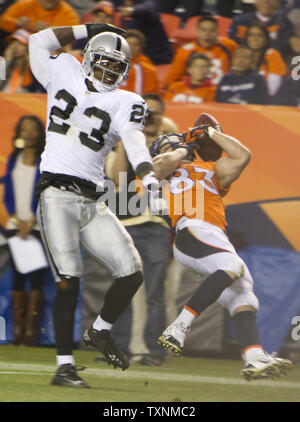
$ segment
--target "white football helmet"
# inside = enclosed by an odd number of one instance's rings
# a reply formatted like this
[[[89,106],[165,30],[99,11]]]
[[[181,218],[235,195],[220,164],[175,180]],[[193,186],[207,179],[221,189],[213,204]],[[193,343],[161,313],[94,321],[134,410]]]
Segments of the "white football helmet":
[[[104,32],[94,36],[94,37],[89,40],[85,47],[83,56],[82,69],[85,77],[93,83],[94,87],[98,90],[113,90],[119,87],[127,79],[131,64],[130,63],[130,48],[126,40],[120,35],[110,32]],[[96,79],[94,73],[95,69],[102,71]]]

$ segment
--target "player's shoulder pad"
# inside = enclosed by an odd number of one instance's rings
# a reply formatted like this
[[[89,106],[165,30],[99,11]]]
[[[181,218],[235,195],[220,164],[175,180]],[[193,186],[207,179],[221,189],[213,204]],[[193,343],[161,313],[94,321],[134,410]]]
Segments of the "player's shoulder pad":
[[[145,102],[145,100],[138,94],[134,92],[121,89],[119,89],[114,92],[116,92],[122,96],[128,99],[128,102],[140,102],[144,104]]]

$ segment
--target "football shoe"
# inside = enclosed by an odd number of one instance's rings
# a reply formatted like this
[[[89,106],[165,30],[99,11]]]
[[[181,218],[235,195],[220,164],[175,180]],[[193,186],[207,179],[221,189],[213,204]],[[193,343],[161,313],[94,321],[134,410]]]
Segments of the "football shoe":
[[[59,366],[56,373],[51,382],[51,385],[62,386],[77,388],[90,388],[90,387],[79,375],[78,377],[77,371],[81,371],[85,369],[85,367],[77,367],[71,364],[65,364]]]
[[[287,371],[291,369],[293,365],[292,361],[285,359],[274,357],[263,351],[263,352],[254,359],[250,361],[246,361],[245,366],[241,372],[243,378],[248,381],[260,379],[274,379],[286,375]]]
[[[170,351],[174,356],[180,356],[183,352],[184,341],[186,334],[190,331],[190,327],[186,327],[181,324],[177,323],[173,323],[168,327],[166,329],[158,339],[158,344],[161,344],[165,349]]]
[[[104,330],[98,331],[92,327],[83,332],[83,339],[86,345],[87,346],[92,345],[101,352],[107,361],[108,365],[112,365],[116,368],[120,368],[125,371],[130,365],[129,361],[125,354],[120,350],[116,346],[111,338],[109,330]]]

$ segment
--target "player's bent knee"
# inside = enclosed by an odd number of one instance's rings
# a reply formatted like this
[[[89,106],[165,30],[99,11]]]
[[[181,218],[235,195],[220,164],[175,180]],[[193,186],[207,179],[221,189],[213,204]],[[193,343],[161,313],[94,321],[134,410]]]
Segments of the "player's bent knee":
[[[237,312],[239,308],[250,307],[252,311],[257,312],[259,309],[259,303],[258,299],[252,291],[246,291],[248,292],[243,292],[239,294],[236,294],[228,304],[227,309],[229,312],[232,317]]]
[[[131,288],[138,289],[143,282],[143,275],[141,271],[138,271],[134,273],[127,276],[115,279],[115,283],[116,281],[119,285],[121,290],[124,289]]]
[[[249,312],[257,312],[255,308],[253,306],[249,305],[244,305],[246,306],[242,306],[235,308],[235,310],[233,312],[232,316],[233,316],[239,313],[248,311]]]

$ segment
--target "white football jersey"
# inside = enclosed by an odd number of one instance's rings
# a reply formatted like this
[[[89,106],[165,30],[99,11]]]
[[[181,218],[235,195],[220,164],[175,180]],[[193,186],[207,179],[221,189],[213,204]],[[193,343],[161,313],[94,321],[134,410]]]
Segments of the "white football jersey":
[[[107,155],[120,139],[119,132],[125,130],[143,130],[146,110],[146,103],[140,96],[134,93],[117,89],[112,91],[94,92],[89,91],[86,85],[80,62],[70,54],[63,54],[49,58],[48,65],[47,80],[44,84],[48,94],[47,113],[46,146],[41,158],[41,172],[47,172],[71,175],[99,184],[103,183],[105,159]],[[132,148],[132,145],[127,145],[127,148]]]

